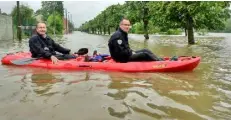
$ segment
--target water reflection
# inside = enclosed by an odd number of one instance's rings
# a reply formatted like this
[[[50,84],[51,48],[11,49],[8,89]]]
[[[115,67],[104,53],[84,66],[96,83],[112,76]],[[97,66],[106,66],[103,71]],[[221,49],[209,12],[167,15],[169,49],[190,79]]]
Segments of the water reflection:
[[[57,92],[51,92],[51,90],[53,87],[55,83],[59,82],[63,82],[64,80],[62,78],[58,78],[58,77],[48,73],[45,73],[41,74],[32,74],[31,77],[31,82],[33,83],[34,91],[36,94],[40,95],[51,96],[59,92],[55,91]]]

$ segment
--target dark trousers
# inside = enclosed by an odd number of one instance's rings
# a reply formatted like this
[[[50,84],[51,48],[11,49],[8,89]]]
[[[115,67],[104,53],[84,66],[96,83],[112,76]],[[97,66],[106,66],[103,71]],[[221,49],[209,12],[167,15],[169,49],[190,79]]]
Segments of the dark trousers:
[[[129,61],[134,61],[132,62],[139,61],[159,61],[160,59],[154,54],[149,50],[147,49],[142,49],[134,52],[136,53],[132,55],[131,54]]]
[[[57,54],[53,56],[57,57],[57,59],[62,60],[74,59],[78,58],[76,56],[68,54]]]

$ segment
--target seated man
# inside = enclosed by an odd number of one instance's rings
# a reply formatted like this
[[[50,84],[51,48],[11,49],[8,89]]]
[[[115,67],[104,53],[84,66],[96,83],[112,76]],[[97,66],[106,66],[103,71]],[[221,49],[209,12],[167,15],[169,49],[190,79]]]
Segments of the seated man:
[[[37,24],[36,28],[36,32],[37,34],[31,37],[29,41],[29,45],[30,51],[32,55],[32,57],[36,58],[40,58],[40,57],[48,59],[51,59],[52,63],[56,64],[58,60],[71,59],[75,59],[76,57],[75,55],[71,55],[70,52],[72,50],[63,47],[56,43],[48,36],[46,34],[47,29],[46,28],[46,24],[41,22]],[[61,54],[57,54],[56,51],[60,53],[63,53]]]
[[[113,34],[109,40],[108,44],[110,53],[112,58],[113,59],[117,62],[121,62],[138,61],[157,61],[161,60],[150,51],[146,49],[143,49],[138,51],[134,51],[130,49],[128,41],[128,32],[130,28],[130,22],[128,19],[124,18],[120,21],[120,25],[118,30]]]

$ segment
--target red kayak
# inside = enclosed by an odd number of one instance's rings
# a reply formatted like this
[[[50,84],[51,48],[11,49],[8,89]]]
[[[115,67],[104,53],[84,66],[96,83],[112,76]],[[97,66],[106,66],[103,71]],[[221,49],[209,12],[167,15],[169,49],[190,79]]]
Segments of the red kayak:
[[[198,66],[198,65],[200,61],[200,57],[189,56],[185,57],[179,57],[177,61],[171,61],[169,57],[165,57],[163,61],[142,62],[134,62],[122,63],[118,63],[111,59],[106,60],[102,62],[84,62],[84,58],[83,57],[79,57],[75,59],[59,61],[57,64],[53,64],[50,60],[43,59],[31,58],[31,53],[29,52],[16,52],[18,53],[8,54],[2,58],[1,62],[4,64],[22,66],[37,67],[41,67],[50,69],[54,69],[79,70],[99,70],[110,71],[131,72],[176,72],[191,71]]]

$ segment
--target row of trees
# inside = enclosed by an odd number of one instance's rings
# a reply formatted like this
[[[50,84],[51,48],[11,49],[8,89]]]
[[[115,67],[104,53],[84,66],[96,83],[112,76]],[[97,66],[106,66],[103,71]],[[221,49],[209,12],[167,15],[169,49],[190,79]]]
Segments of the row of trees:
[[[61,1],[42,1],[42,8],[34,12],[34,10],[27,5],[20,5],[19,7],[20,13],[19,11],[20,17],[20,22],[22,26],[35,26],[38,21],[43,21],[47,23],[48,33],[56,34],[60,34],[59,35],[64,33],[64,22],[63,18],[67,18],[69,16],[64,16],[64,12],[63,2]],[[17,18],[17,12],[18,10],[16,5],[12,10],[11,15],[13,18],[14,31],[16,31],[18,19]],[[68,19],[68,26],[69,30],[68,33],[72,32],[74,29],[73,23]],[[31,35],[32,31],[33,30],[24,30],[24,35],[29,36]]]
[[[119,4],[110,6],[103,11],[93,19],[86,22],[80,26],[78,30],[86,32],[96,34],[94,33],[101,34],[110,34],[112,29],[116,30],[118,28],[119,22],[122,17],[126,17],[130,20],[133,25],[131,31],[138,32],[134,29],[140,28],[136,26],[144,26],[139,30],[143,31],[139,32],[144,34],[145,39],[149,39],[149,33],[160,32],[166,32],[173,29],[184,30],[188,38],[188,44],[194,44],[194,30],[206,29],[209,30],[221,30],[225,28],[225,23],[228,18],[230,18],[230,11],[229,9],[230,3],[221,1],[217,2],[199,1],[163,1],[159,2],[153,1],[128,1],[121,5]]]

